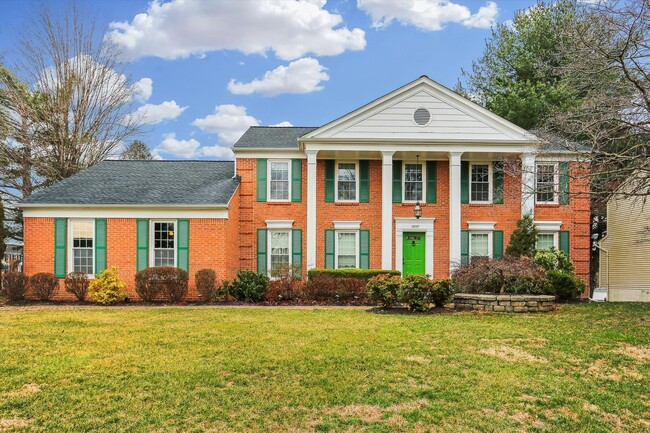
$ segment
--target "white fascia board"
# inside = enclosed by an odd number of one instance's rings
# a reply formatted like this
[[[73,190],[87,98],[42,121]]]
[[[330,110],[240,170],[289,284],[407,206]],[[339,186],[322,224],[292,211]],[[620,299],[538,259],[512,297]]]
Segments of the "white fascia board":
[[[531,146],[491,143],[480,143],[472,144],[462,141],[457,144],[450,144],[449,139],[439,144],[433,144],[430,140],[419,143],[410,141],[410,142],[397,143],[393,140],[387,140],[383,143],[377,140],[371,140],[367,142],[350,142],[349,140],[338,143],[325,143],[321,141],[313,143],[306,144],[305,150],[328,151],[378,151],[429,152],[450,153],[485,152],[518,154],[531,152]]]
[[[468,221],[468,229],[472,231],[493,231],[495,227],[496,223],[497,222],[484,222]]]
[[[535,228],[539,231],[559,231],[562,225],[562,221],[534,221]]]
[[[291,229],[293,226],[294,220],[265,220],[266,225],[268,230],[269,229]]]
[[[36,206],[25,207],[23,211],[23,217],[77,218],[165,218],[172,219],[195,218],[228,219],[229,215],[228,209],[224,207],[197,207],[185,206],[145,207],[141,206],[135,207],[81,206],[46,206],[34,207]]]
[[[299,149],[284,149],[250,148],[245,149],[239,149],[234,152],[236,159],[255,158],[267,158],[290,159],[306,159],[307,157],[303,151]]]
[[[360,229],[361,221],[333,221],[334,228],[337,230],[358,230]]]

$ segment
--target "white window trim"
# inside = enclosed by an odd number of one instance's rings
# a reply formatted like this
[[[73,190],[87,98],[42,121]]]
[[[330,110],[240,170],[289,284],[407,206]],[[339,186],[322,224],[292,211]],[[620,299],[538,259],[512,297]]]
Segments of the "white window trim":
[[[288,230],[292,229],[294,221],[295,220],[265,220],[266,225],[268,230],[284,230],[282,229]]]
[[[291,194],[292,168],[292,164],[290,159],[267,159],[267,202],[291,202]],[[273,162],[280,162],[287,163],[288,169],[288,177],[287,181],[288,185],[288,199],[271,199],[271,168]]]
[[[493,231],[495,227],[496,223],[497,222],[477,222],[469,221],[468,224],[468,229],[471,231]]]
[[[341,233],[355,233],[355,268],[358,269],[359,267],[360,255],[359,250],[359,246],[360,230],[335,230],[335,253],[334,257],[335,261],[335,269],[338,269],[339,248],[338,235]]]
[[[559,204],[559,167],[557,162],[551,161],[537,161],[535,165],[535,182],[534,193],[535,203],[544,204]],[[540,201],[537,199],[538,191],[538,166],[543,165],[553,166],[554,178],[554,186],[553,188],[554,192],[553,196],[555,198],[551,201]]]
[[[468,192],[470,201],[468,202],[471,204],[489,204],[493,203],[493,163],[490,161],[478,161],[474,162],[470,162],[469,167],[468,173],[469,177],[468,181],[469,185],[469,190]],[[476,201],[471,199],[472,195],[472,167],[475,165],[488,165],[488,201]]]
[[[359,169],[359,161],[335,160],[335,202],[350,203],[359,203],[359,187],[360,181],[359,176],[360,174]],[[355,164],[355,187],[356,189],[355,194],[356,200],[344,200],[338,198],[338,186],[339,178],[338,174],[339,170],[339,164]]]
[[[553,235],[553,246],[555,250],[559,250],[559,231],[540,231],[539,230],[538,235],[549,235],[547,234]],[[535,248],[537,251],[538,247],[538,239],[536,239]]]
[[[96,222],[94,218],[77,218],[75,219],[68,219],[67,224],[67,246],[68,244],[67,253],[67,263],[68,273],[74,272],[73,233],[72,226],[74,222],[91,222],[93,226],[93,254],[92,267],[93,271],[91,274],[87,274],[88,278],[93,279],[95,278],[96,264]]]
[[[347,230],[349,231],[360,230],[361,221],[333,221],[333,223],[335,230]]]
[[[488,257],[493,258],[493,230],[475,230],[469,232],[469,243],[468,250],[469,248],[468,255],[470,261],[473,257],[472,252],[472,235],[483,235],[488,234]],[[481,257],[483,256],[478,256]]]
[[[288,250],[289,266],[293,266],[293,253],[292,249],[293,239],[292,240],[293,233],[291,228],[282,228],[268,229],[267,234],[267,272],[268,276],[272,279],[276,279],[280,277],[271,277],[272,269],[271,263],[272,263],[271,257],[272,255],[271,251],[272,242],[271,244],[272,233],[288,233]],[[268,226],[268,220],[267,222],[267,228]]]
[[[562,222],[560,221],[534,221],[534,224],[537,230],[541,232],[556,232],[561,230]]]
[[[420,201],[422,203],[426,202],[426,161],[416,162],[418,161],[403,161],[402,166],[402,192],[403,190],[402,199],[402,203],[416,203],[417,200],[405,200],[406,190],[405,186],[406,182],[406,171],[405,169],[407,164],[420,164],[422,167],[422,197]]]
[[[155,267],[155,249],[154,251],[155,241],[154,237],[155,233],[155,223],[174,223],[174,262],[173,266],[177,268],[178,262],[177,253],[178,255],[177,240],[178,227],[177,220],[173,219],[157,219],[155,220],[150,220],[149,225],[149,259],[150,267]]]

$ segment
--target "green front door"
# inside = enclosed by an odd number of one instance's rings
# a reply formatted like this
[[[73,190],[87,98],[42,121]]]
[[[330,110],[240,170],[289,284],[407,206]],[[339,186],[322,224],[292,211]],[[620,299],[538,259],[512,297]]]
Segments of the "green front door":
[[[425,274],[425,233],[414,232],[403,233],[403,275],[418,274]]]

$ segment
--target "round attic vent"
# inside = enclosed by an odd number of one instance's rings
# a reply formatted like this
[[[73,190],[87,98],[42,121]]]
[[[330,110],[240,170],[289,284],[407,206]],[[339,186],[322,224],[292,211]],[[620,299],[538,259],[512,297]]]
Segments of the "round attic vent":
[[[420,126],[425,126],[430,122],[431,118],[431,116],[428,110],[424,108],[420,108],[416,109],[413,115],[413,119],[416,124]]]

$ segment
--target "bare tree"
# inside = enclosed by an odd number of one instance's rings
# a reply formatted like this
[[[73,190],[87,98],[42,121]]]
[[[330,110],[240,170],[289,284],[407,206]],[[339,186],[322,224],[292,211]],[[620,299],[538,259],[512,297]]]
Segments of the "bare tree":
[[[81,13],[73,3],[64,15],[54,14],[43,6],[21,33],[14,54],[18,60],[11,70],[3,65],[0,69],[0,165],[2,169],[0,188],[12,201],[27,197],[37,188],[68,177],[110,156],[130,137],[139,131],[140,119],[127,115],[133,111],[133,89],[120,61],[120,53],[114,45],[103,39],[103,32],[98,32],[93,19]]]

